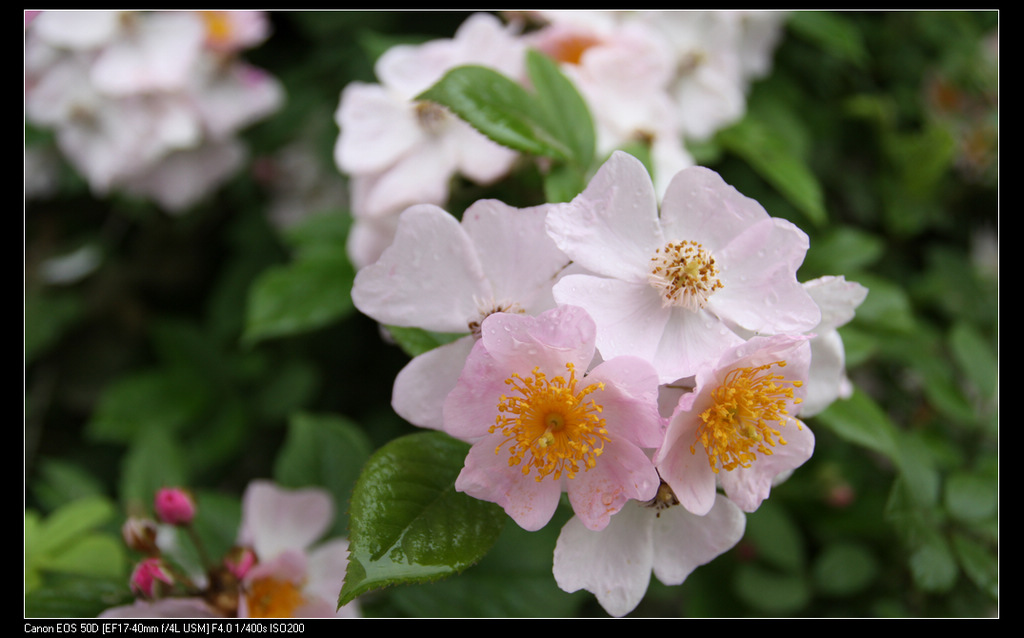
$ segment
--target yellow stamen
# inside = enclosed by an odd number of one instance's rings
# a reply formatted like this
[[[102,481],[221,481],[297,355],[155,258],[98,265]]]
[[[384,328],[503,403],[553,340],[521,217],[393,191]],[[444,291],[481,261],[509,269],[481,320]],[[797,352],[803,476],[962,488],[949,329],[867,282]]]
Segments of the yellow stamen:
[[[233,26],[229,17],[226,11],[201,11],[200,14],[204,20],[206,28],[207,40],[214,47],[226,45],[231,42],[233,31]]]
[[[587,396],[605,387],[600,382],[576,391],[575,365],[567,362],[568,378],[557,376],[550,379],[536,367],[526,379],[515,373],[504,381],[520,396],[502,396],[497,407],[499,414],[489,432],[499,431],[507,437],[495,450],[496,455],[508,443],[509,466],[521,465],[524,476],[536,469],[538,482],[549,475],[558,480],[564,472],[568,478],[574,478],[579,471],[595,467],[597,458],[602,453],[605,442],[609,441],[604,419],[600,417],[602,406]]]
[[[771,424],[781,427],[788,421],[787,402],[800,403],[801,398],[794,398],[793,388],[802,386],[802,381],[787,381],[782,374],[773,374],[766,372],[774,366],[785,367],[786,361],[778,361],[761,366],[736,368],[727,374],[724,383],[712,391],[713,405],[700,414],[701,423],[697,432],[697,440],[706,448],[711,467],[716,474],[719,466],[729,471],[739,467],[749,467],[758,454],[771,455],[776,442],[786,445],[780,431]],[[691,453],[695,452],[696,441],[691,447]]]
[[[305,601],[298,586],[290,581],[268,577],[253,581],[250,585],[246,594],[249,616],[255,618],[293,618],[295,612]]]
[[[648,277],[649,284],[661,291],[663,307],[680,306],[696,311],[705,307],[711,295],[723,286],[718,277],[718,270],[713,256],[700,243],[688,240],[678,242],[669,242],[664,247],[657,249],[651,260],[653,267]]]

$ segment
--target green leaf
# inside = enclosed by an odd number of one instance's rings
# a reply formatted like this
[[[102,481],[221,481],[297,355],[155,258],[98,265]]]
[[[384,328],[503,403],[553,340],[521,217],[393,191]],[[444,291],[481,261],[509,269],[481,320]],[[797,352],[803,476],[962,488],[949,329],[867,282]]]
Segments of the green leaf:
[[[26,618],[94,618],[107,609],[117,606],[131,604],[133,599],[123,578],[114,579],[76,576],[68,577],[26,593],[24,612]]]
[[[993,598],[998,598],[998,561],[995,553],[983,545],[962,534],[954,534],[953,539],[953,547],[959,563],[968,577],[981,589]]]
[[[348,315],[354,308],[351,299],[351,287],[356,273],[344,252],[332,254],[318,254],[298,259],[289,264],[266,269],[254,282],[249,295],[245,330],[243,340],[250,343],[270,338],[294,335],[321,328]]]
[[[810,600],[810,589],[807,581],[801,574],[777,573],[756,565],[741,565],[737,572],[734,583],[734,589],[737,596],[756,610],[774,613],[793,613],[805,606]]]
[[[852,543],[833,543],[825,547],[814,563],[814,573],[817,589],[828,594],[838,596],[849,596],[863,591],[872,583],[879,572],[879,565],[874,555],[863,545]]]
[[[974,327],[963,321],[954,326],[949,337],[951,349],[957,362],[968,378],[985,397],[994,397],[997,391],[998,377],[998,364],[996,352]]]
[[[412,327],[387,326],[387,330],[406,354],[413,357],[455,340],[466,335],[462,334],[431,332],[420,328]]]
[[[175,431],[192,422],[210,400],[210,386],[185,371],[162,368],[131,373],[119,379],[103,392],[100,401],[87,426],[87,433],[93,440],[126,443],[150,430]]]
[[[853,24],[836,12],[822,11],[796,11],[791,14],[786,24],[793,32],[815,43],[824,51],[840,59],[850,62],[859,67],[864,65],[868,59],[868,52],[860,32]]]
[[[745,540],[755,548],[758,558],[781,570],[794,573],[802,570],[805,563],[805,547],[800,531],[786,510],[778,503],[765,501],[757,511],[748,515],[745,536]]]
[[[805,161],[779,131],[769,122],[762,119],[756,111],[750,111],[745,118],[736,124],[719,132],[716,139],[728,150],[743,158],[758,173],[814,224],[822,225],[828,220],[824,204],[824,197],[820,183]]]
[[[543,117],[546,128],[568,148],[571,162],[585,170],[593,162],[596,143],[594,125],[588,106],[573,84],[561,71],[556,63],[547,56],[534,50],[529,50],[526,59],[528,75],[536,93],[539,110]]]
[[[314,485],[324,487],[334,495],[338,514],[334,526],[336,532],[345,533],[348,521],[347,510],[349,499],[361,469],[371,454],[372,446],[364,432],[354,424],[343,418],[332,415],[317,415],[300,413],[292,416],[289,421],[286,439],[274,465],[274,477],[279,484],[286,487],[297,488]]]
[[[830,407],[813,418],[824,424],[843,439],[892,458],[896,457],[896,431],[893,423],[873,399],[859,389],[855,389],[853,395],[848,399],[834,402]]]
[[[113,503],[105,497],[97,496],[74,501],[63,506],[48,516],[37,529],[38,535],[35,541],[35,548],[41,556],[50,555],[62,551],[87,532],[111,520],[116,512]]]
[[[132,512],[137,510],[148,511],[152,506],[154,495],[159,488],[169,486],[184,486],[188,484],[188,469],[185,452],[180,443],[166,431],[154,429],[137,438],[123,457],[120,484],[120,498],[125,511]]]
[[[517,83],[491,68],[469,65],[452,68],[433,86],[418,96],[418,100],[430,101],[444,106],[495,142],[518,151],[564,161],[570,160],[573,150],[548,130],[546,115],[532,95]]]
[[[39,355],[58,342],[59,338],[83,315],[83,304],[77,295],[72,293],[60,293],[27,291],[25,297],[25,320],[24,324],[25,346],[25,364],[33,362]]]
[[[945,497],[945,505],[951,516],[966,522],[977,521],[995,517],[998,506],[998,479],[994,476],[989,477],[963,472],[959,472],[950,476],[946,482]]]
[[[404,586],[391,594],[392,600],[406,613],[414,617],[475,618],[571,617],[589,595],[585,592],[567,593],[560,589],[552,577],[551,558],[563,521],[554,521],[537,532],[528,532],[516,525],[506,525],[493,549],[472,569],[439,582]],[[566,519],[572,514],[568,513],[560,517]]]
[[[362,593],[394,584],[432,581],[458,572],[480,560],[498,538],[506,519],[500,507],[455,491],[454,485],[470,446],[439,432],[427,432],[405,436],[388,443],[372,456],[357,483],[350,507],[349,565],[339,599],[339,606],[346,604]]]

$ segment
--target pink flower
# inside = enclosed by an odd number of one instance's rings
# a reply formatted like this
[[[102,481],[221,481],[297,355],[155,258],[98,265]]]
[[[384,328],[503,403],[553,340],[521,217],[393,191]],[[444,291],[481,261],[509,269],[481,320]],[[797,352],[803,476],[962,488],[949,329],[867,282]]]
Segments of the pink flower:
[[[554,306],[550,284],[569,261],[543,231],[547,206],[517,209],[495,200],[481,200],[468,207],[460,221],[435,205],[413,206],[401,214],[394,241],[376,263],[358,270],[351,296],[358,310],[383,324],[417,328],[444,333],[466,334],[463,338],[418,355],[399,373],[395,383],[392,406],[399,415],[419,427],[442,428],[442,404],[454,385],[486,317],[495,312],[536,313]]]
[[[196,505],[190,494],[179,488],[162,488],[156,493],[154,506],[156,513],[162,522],[173,525],[186,525],[192,522],[196,512]]]
[[[636,357],[622,357],[600,363],[593,370],[595,324],[579,307],[561,306],[534,317],[507,313],[493,314],[482,323],[480,340],[474,345],[462,373],[444,405],[444,431],[473,444],[455,486],[472,497],[498,503],[522,528],[533,531],[545,526],[554,513],[562,492],[567,491],[573,510],[588,529],[602,529],[629,499],[648,500],[655,495],[660,480],[643,448],[655,446],[660,439],[662,422],[657,409],[657,377],[650,365]]]
[[[158,596],[159,590],[159,582],[168,585],[172,585],[174,581],[170,573],[159,558],[146,558],[139,563],[132,572],[130,579],[131,590],[137,595],[147,598],[154,598]]]
[[[631,501],[611,519],[607,527],[599,531],[587,529],[576,516],[564,526],[559,536],[554,553],[553,574],[560,588],[568,592],[584,589],[594,594],[601,605],[612,616],[621,617],[632,611],[645,596],[652,572],[665,585],[681,585],[692,571],[733,547],[742,537],[745,527],[745,515],[736,505],[720,494],[706,516],[697,516],[680,507],[669,489],[663,485],[656,498],[648,502]]]
[[[354,602],[336,611],[337,598],[343,583],[348,557],[347,540],[341,538],[314,545],[330,527],[334,518],[334,502],[330,494],[317,488],[285,489],[266,481],[255,481],[249,485],[243,497],[243,517],[237,543],[241,547],[251,549],[258,561],[244,572],[238,617],[346,617],[358,614],[358,605]]]
[[[727,351],[717,363],[696,373],[696,391],[683,395],[669,423],[663,444],[654,457],[660,476],[671,488],[682,505],[694,514],[705,515],[715,503],[716,483],[720,483],[728,497],[746,512],[755,511],[769,494],[773,481],[803,464],[813,453],[814,437],[810,429],[795,417],[804,393],[811,357],[809,336],[756,337]]]
[[[757,202],[740,194],[709,169],[694,166],[678,173],[669,185],[660,211],[650,176],[640,161],[624,152],[615,152],[580,195],[568,203],[554,205],[548,217],[548,233],[575,264],[591,273],[566,275],[552,289],[557,303],[583,306],[598,324],[597,347],[604,358],[635,354],[653,363],[663,384],[692,375],[705,363],[717,359],[724,350],[743,342],[733,327],[763,334],[798,333],[812,329],[820,320],[820,310],[795,277],[809,244],[806,234],[788,221],[770,217]]]

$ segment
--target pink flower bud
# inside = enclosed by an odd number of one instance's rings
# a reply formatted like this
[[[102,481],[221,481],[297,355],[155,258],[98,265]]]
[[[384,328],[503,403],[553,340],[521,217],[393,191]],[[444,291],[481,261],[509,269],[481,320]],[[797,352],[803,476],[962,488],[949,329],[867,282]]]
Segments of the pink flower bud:
[[[173,577],[158,558],[147,558],[140,562],[133,571],[130,578],[130,588],[137,595],[148,598],[153,598],[157,595],[160,582],[169,585],[173,584]]]
[[[158,516],[163,522],[174,525],[182,525],[189,524],[195,516],[196,506],[192,496],[180,488],[161,488],[156,494],[154,507]]]

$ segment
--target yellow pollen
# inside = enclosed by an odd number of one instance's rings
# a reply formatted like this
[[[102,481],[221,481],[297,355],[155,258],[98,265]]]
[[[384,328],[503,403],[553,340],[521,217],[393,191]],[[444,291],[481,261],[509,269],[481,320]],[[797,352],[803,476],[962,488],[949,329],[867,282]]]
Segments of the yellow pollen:
[[[289,581],[268,577],[253,581],[250,585],[246,594],[249,616],[255,618],[289,618],[294,617],[294,613],[305,601],[297,585]]]
[[[233,33],[232,29],[232,25],[226,11],[201,11],[200,13],[204,20],[206,28],[207,38],[212,46],[224,45],[230,42]]]
[[[547,47],[546,53],[559,62],[575,65],[579,65],[583,56],[587,49],[601,43],[601,40],[595,37],[583,34],[573,34],[558,39]]]
[[[718,277],[718,270],[713,256],[700,243],[688,240],[676,242],[670,242],[657,250],[651,259],[652,265],[647,281],[661,292],[663,307],[680,306],[695,311],[705,307],[711,295],[723,286]]]
[[[581,469],[585,471],[594,467],[608,439],[604,418],[599,417],[603,407],[588,397],[591,393],[605,389],[602,383],[593,384],[578,391],[574,364],[567,363],[568,379],[562,376],[549,378],[536,367],[526,379],[515,372],[505,381],[517,396],[502,395],[497,407],[499,414],[489,430],[492,434],[499,430],[507,438],[495,448],[496,455],[507,445],[510,466],[522,465],[522,474],[527,475],[535,469],[537,482],[549,475],[558,480],[563,473],[571,480]]]
[[[801,381],[787,381],[782,374],[772,374],[767,371],[774,366],[785,367],[786,361],[777,361],[763,366],[737,368],[727,373],[724,383],[712,391],[713,405],[700,414],[701,423],[698,428],[696,442],[690,447],[693,454],[698,441],[706,448],[712,470],[717,474],[719,466],[729,471],[739,467],[749,467],[758,454],[771,455],[776,444],[787,444],[773,424],[782,427],[788,419],[787,402],[800,403],[801,398],[794,398],[794,388],[802,385]],[[799,427],[801,422],[794,419]]]

